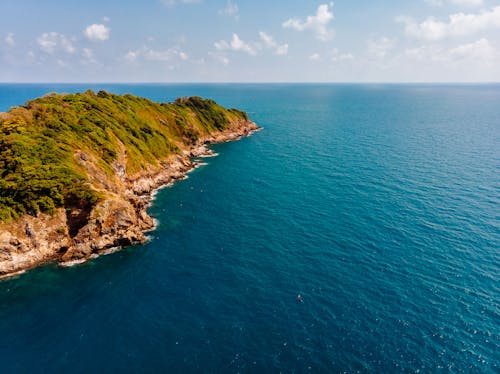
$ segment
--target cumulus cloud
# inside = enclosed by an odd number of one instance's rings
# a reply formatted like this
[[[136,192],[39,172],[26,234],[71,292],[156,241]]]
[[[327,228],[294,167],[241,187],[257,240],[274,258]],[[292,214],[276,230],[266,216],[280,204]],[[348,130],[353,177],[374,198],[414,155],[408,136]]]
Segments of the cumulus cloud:
[[[263,31],[259,31],[259,36],[265,47],[274,50],[275,55],[287,55],[288,53],[288,45],[287,43],[281,44],[277,43],[272,36]]]
[[[372,57],[376,59],[381,59],[385,58],[390,51],[394,48],[395,40],[385,37],[374,40],[367,40],[367,48],[368,54]]]
[[[156,61],[163,62],[179,60],[185,61],[189,59],[189,56],[183,51],[178,48],[174,47],[175,48],[159,49],[161,50],[144,47],[139,49],[129,51],[125,54],[124,59],[129,62],[134,62],[140,58],[147,61]]]
[[[350,53],[342,53],[336,48],[334,48],[331,52],[331,58],[332,62],[339,62],[349,60],[353,60],[354,58],[354,56]]]
[[[475,7],[483,5],[483,0],[424,0],[429,4],[435,6],[443,6],[446,4],[450,4],[458,6],[473,7]]]
[[[138,57],[138,53],[135,51],[128,51],[125,55],[124,57],[126,61],[130,62],[134,62],[137,58]]]
[[[70,40],[65,36],[56,32],[47,32],[49,33],[44,33],[37,38],[37,43],[40,49],[46,53],[51,54],[55,52],[56,50],[61,49],[66,52],[71,54],[75,52],[75,48]]]
[[[162,3],[167,6],[173,6],[179,4],[191,4],[200,3],[203,1],[201,0],[161,0]]]
[[[67,62],[61,59],[57,59],[56,62],[59,67],[64,68],[66,68],[70,65]]]
[[[469,59],[475,61],[487,63],[494,63],[500,55],[498,51],[486,38],[482,38],[475,42],[461,45],[454,48],[450,49],[449,54],[451,58],[455,61],[463,59]]]
[[[284,43],[286,44],[279,45],[276,47],[275,52],[276,55],[283,56],[288,54],[288,44]]]
[[[309,60],[314,61],[320,61],[321,59],[321,58],[320,54],[316,53],[313,53],[313,54],[309,56]]]
[[[447,21],[440,21],[433,17],[429,17],[420,23],[417,22],[411,18],[405,17],[398,17],[397,21],[401,22],[405,24],[405,32],[408,36],[423,40],[436,41],[451,37],[467,36],[482,31],[495,28],[500,28],[500,6],[496,6],[490,10],[479,12],[481,13],[472,13],[466,14],[462,13],[458,13],[450,15]]]
[[[214,43],[215,48],[220,51],[224,51],[228,50],[231,51],[244,52],[250,55],[256,55],[256,48],[252,47],[250,44],[246,43],[242,40],[240,38],[236,33],[234,33],[230,42],[223,40]]]
[[[225,54],[218,52],[209,52],[208,55],[212,57],[216,62],[223,65],[224,66],[226,66],[230,64],[230,60]]]
[[[500,51],[496,48],[484,37],[474,42],[464,44],[451,48],[445,48],[434,45],[426,45],[405,50],[405,55],[411,59],[420,62],[432,62],[441,64],[445,66],[451,66],[465,63],[483,66],[493,66],[500,57]]]
[[[333,8],[333,3],[328,4],[322,4],[318,7],[315,15],[310,15],[304,20],[297,18],[291,18],[282,23],[283,28],[290,28],[300,32],[305,31],[311,31],[320,40],[327,41],[333,38],[334,34],[334,30],[329,27],[330,22],[334,19]]]
[[[11,32],[9,32],[5,38],[5,40],[4,38],[6,44],[11,47],[15,45],[15,43],[14,34]]]
[[[218,13],[221,15],[231,17],[238,19],[239,17],[239,10],[238,5],[234,3],[230,0],[228,0],[225,7],[222,9],[220,9]]]
[[[109,39],[110,35],[110,28],[102,24],[94,24],[87,26],[85,30],[84,29],[84,34],[86,38],[92,41],[104,41]]]
[[[172,49],[161,50],[147,49],[146,50],[142,52],[144,59],[151,61],[168,61],[175,57],[178,53],[178,52]]]
[[[227,66],[230,62],[230,60],[225,56],[219,56],[219,58],[218,58],[221,63],[225,66]]]
[[[83,48],[82,52],[81,53],[82,58],[81,63],[84,64],[96,64],[97,62],[94,56],[94,53],[92,49],[88,48]]]

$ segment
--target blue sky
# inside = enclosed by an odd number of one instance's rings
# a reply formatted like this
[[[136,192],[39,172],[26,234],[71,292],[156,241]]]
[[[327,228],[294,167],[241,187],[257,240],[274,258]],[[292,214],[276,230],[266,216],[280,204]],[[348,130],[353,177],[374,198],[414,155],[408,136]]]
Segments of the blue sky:
[[[339,0],[332,2],[308,0],[267,1],[257,0],[64,0],[0,0],[0,81],[5,82],[458,82],[500,82],[500,0],[443,0],[383,1]]]

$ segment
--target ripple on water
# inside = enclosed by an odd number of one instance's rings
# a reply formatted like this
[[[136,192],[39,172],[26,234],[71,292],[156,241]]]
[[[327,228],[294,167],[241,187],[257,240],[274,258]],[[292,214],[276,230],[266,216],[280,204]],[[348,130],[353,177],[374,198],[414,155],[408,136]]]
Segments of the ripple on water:
[[[500,90],[499,86],[214,85],[160,86],[112,85],[104,87],[34,86],[25,89],[12,85],[8,92],[19,92],[9,104],[18,104],[42,91],[80,91],[89,88],[139,93],[160,101],[193,94],[211,97],[228,106],[246,109],[265,130],[238,142],[216,145],[208,166],[191,171],[190,177],[158,192],[150,211],[159,224],[150,234],[150,241],[68,269],[50,265],[0,283],[0,354],[4,371],[24,371],[27,362],[34,371],[160,371],[167,367],[173,372],[206,371],[387,372],[408,371],[498,372],[500,359],[500,286],[498,280],[500,257],[498,129]],[[0,85],[0,104],[6,99]]]

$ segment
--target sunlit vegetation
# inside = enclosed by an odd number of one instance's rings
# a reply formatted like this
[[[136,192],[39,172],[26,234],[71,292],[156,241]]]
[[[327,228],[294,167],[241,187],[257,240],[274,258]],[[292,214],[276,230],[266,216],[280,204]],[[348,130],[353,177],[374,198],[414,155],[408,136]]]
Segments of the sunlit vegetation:
[[[178,99],[174,103],[158,104],[146,99],[129,95],[115,95],[102,91],[96,93],[88,91],[80,94],[53,94],[28,102],[24,106],[12,108],[8,113],[0,113],[0,220],[5,221],[16,219],[25,213],[35,215],[39,212],[52,213],[57,207],[90,207],[99,200],[100,194],[91,186],[86,172],[75,156],[77,151],[90,155],[97,161],[97,166],[104,174],[111,175],[115,172],[112,165],[124,149],[127,156],[127,174],[132,175],[152,165],[156,166],[168,156],[179,151],[181,147],[194,144],[202,136],[224,129],[233,119],[247,119],[246,113],[233,109],[227,110],[212,101],[196,97]]]

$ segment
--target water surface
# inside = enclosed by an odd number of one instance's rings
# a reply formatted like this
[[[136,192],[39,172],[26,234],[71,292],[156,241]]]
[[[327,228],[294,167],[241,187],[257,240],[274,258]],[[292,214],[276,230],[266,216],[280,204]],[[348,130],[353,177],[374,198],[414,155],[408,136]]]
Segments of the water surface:
[[[161,223],[148,242],[73,268],[43,267],[0,283],[0,358],[3,372],[192,372],[254,372],[271,371],[356,372],[438,371],[494,373],[500,371],[500,86],[496,85],[85,85],[4,85],[0,86],[0,111],[51,91],[68,92],[105,89],[117,93],[129,92],[159,101],[170,101],[179,96],[197,95],[213,98],[221,104],[246,110],[265,130],[241,141],[213,146],[219,157],[204,160],[209,164],[191,173],[188,179],[160,191],[150,213]],[[296,302],[300,292],[304,302]]]

